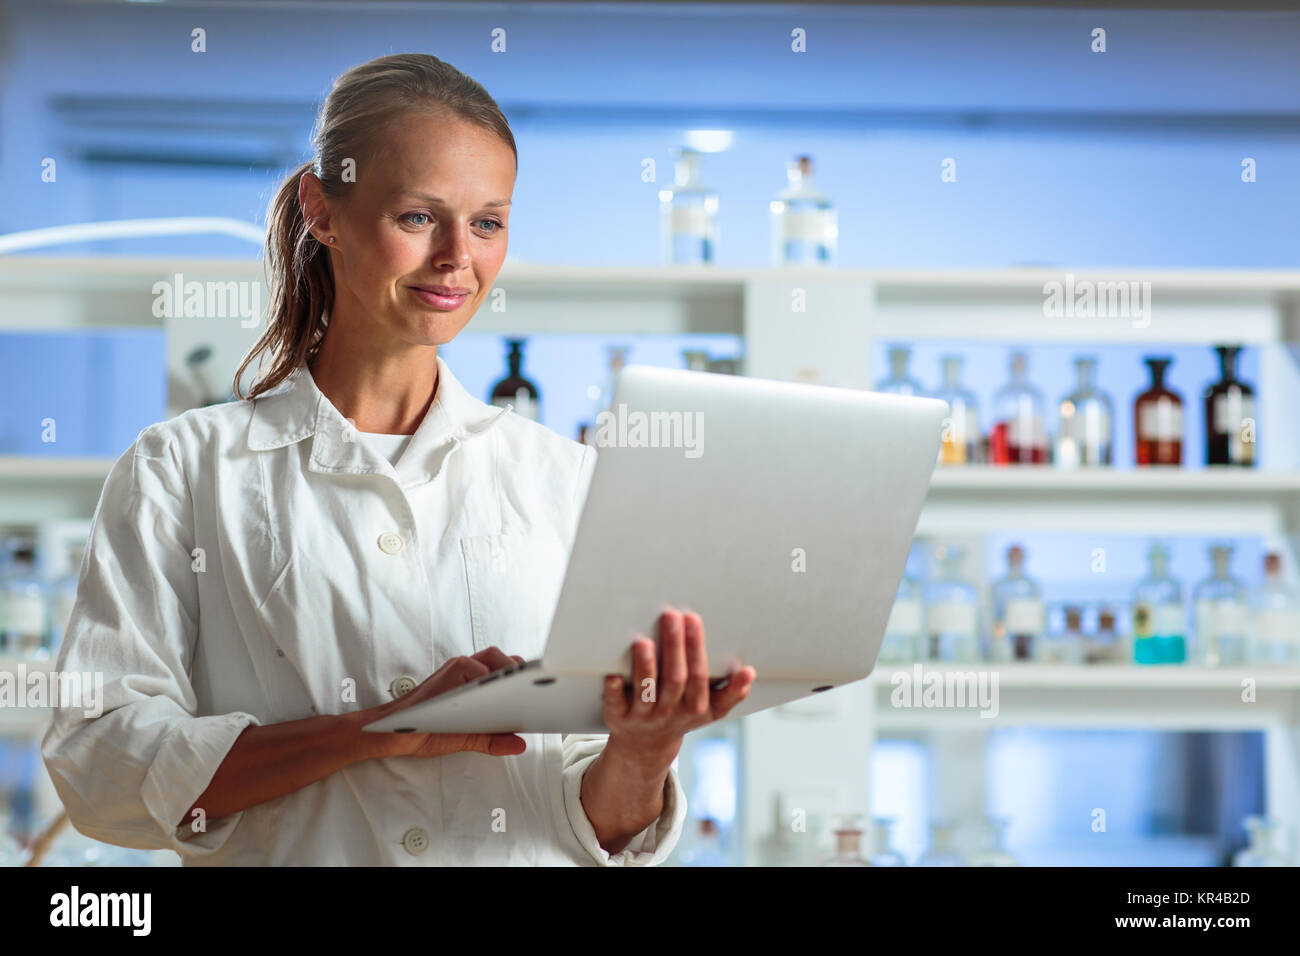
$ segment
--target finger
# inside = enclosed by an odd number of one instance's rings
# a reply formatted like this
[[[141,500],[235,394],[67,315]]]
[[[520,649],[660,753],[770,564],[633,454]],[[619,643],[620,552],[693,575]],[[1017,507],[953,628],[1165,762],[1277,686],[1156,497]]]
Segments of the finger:
[[[727,685],[721,689],[712,692],[710,699],[710,713],[713,720],[719,720],[726,716],[735,706],[748,697],[757,675],[754,668],[747,666],[741,668],[729,676]]]
[[[682,702],[684,710],[692,714],[703,716],[709,712],[710,698],[708,657],[703,623],[699,615],[689,611],[684,618],[684,646],[687,669],[687,683]]]
[[[632,648],[633,666],[633,675],[632,698],[629,716],[647,718],[654,710],[658,691],[654,641],[643,637],[633,642]]]
[[[687,683],[687,662],[684,644],[685,640],[683,615],[675,609],[667,609],[661,615],[659,621],[660,640],[659,645],[660,654],[659,675],[656,697],[656,709],[665,712],[675,711],[680,702]]]
[[[488,667],[489,671],[496,671],[513,665],[516,661],[495,645],[471,655],[471,659],[481,662]]]
[[[488,749],[484,752],[494,756],[508,756],[522,754],[526,749],[526,743],[521,736],[514,734],[491,734],[488,744]]]
[[[521,656],[517,655],[511,655],[512,660],[520,664],[526,663],[525,659]]]
[[[607,675],[604,683],[602,705],[602,718],[607,726],[612,729],[619,723],[626,718],[629,708],[629,699],[625,690],[623,677],[619,675]]]

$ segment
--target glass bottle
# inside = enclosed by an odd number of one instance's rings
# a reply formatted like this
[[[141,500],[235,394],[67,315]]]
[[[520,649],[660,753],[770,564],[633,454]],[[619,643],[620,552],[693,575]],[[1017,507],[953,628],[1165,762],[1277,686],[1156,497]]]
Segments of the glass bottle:
[[[918,581],[905,575],[900,581],[895,601],[891,609],[878,658],[881,662],[895,663],[925,659],[925,621],[922,584]]]
[[[975,587],[961,577],[964,549],[957,546],[940,546],[934,550],[939,572],[926,588],[928,651],[928,658],[932,660],[970,662],[979,660],[978,631],[978,595]]]
[[[873,866],[861,853],[861,841],[862,831],[858,825],[856,817],[849,817],[841,826],[834,831],[836,848],[834,856],[824,862],[822,866]]]
[[[677,149],[673,188],[659,191],[661,218],[661,238],[664,263],[668,265],[708,265],[715,262],[718,237],[718,193],[702,184],[700,177],[701,151],[687,147]]]
[[[1221,379],[1207,388],[1204,394],[1207,465],[1232,465],[1250,467],[1255,464],[1255,399],[1253,387],[1236,378],[1237,362],[1241,348],[1237,346],[1216,346],[1220,364]]]
[[[50,604],[51,610],[50,633],[47,647],[37,656],[48,657],[56,655],[61,643],[75,603],[80,568],[84,555],[87,542],[83,540],[68,541],[66,553],[67,557],[64,572],[50,584]]]
[[[1045,464],[1048,457],[1048,443],[1045,425],[1044,404],[1041,394],[1029,384],[1027,376],[1028,361],[1024,353],[1018,352],[1012,354],[1010,362],[1010,381],[994,397],[994,424],[990,434],[990,459],[993,464]]]
[[[943,383],[935,397],[947,402],[950,409],[949,415],[944,424],[943,439],[940,455],[940,464],[963,464],[976,462],[979,436],[978,407],[975,395],[961,384],[962,360],[960,356],[945,356],[941,359]]]
[[[696,371],[708,371],[710,358],[708,352],[704,350],[698,350],[689,349],[681,351],[685,369]]]
[[[1007,821],[1003,819],[987,818],[979,830],[979,840],[978,847],[970,856],[969,865],[984,867],[1010,867],[1017,866],[1017,861],[1005,848],[1005,833]]]
[[[598,422],[601,413],[611,409],[618,376],[627,363],[630,347],[625,345],[606,346],[606,374],[602,385],[589,387],[588,394],[593,403],[593,415]]]
[[[1180,465],[1182,460],[1183,402],[1181,396],[1165,386],[1166,371],[1173,359],[1166,357],[1149,357],[1144,360],[1150,370],[1152,383],[1150,388],[1136,397],[1134,407],[1135,439],[1135,458],[1137,466],[1160,465]]]
[[[1076,605],[1067,605],[1064,610],[1064,629],[1061,633],[1053,635],[1043,642],[1043,650],[1038,659],[1044,662],[1054,664],[1076,665],[1086,663],[1087,644],[1082,625],[1083,609]]]
[[[917,396],[925,394],[922,385],[908,375],[908,365],[911,353],[910,347],[893,346],[888,349],[888,359],[890,367],[890,374],[876,385],[875,391],[895,394]]]
[[[803,154],[787,165],[787,186],[777,193],[771,203],[771,261],[774,266],[831,266],[835,257],[838,233],[837,214],[829,201],[812,183],[812,159]]]
[[[1231,864],[1235,867],[1283,867],[1292,865],[1291,859],[1279,848],[1280,836],[1285,830],[1278,822],[1256,815],[1245,817],[1244,825],[1249,837],[1249,845],[1236,853]]]
[[[952,825],[946,821],[932,821],[931,826],[931,845],[916,862],[918,867],[934,867],[947,866],[956,867],[965,866],[965,860],[955,847]]]
[[[893,849],[890,838],[890,830],[893,820],[886,818],[873,818],[872,823],[872,849],[868,858],[873,866],[886,866],[899,867],[906,866],[904,859]]]
[[[994,622],[989,657],[996,661],[1029,661],[1038,658],[1045,621],[1045,609],[1038,584],[1023,573],[1024,549],[1017,544],[1007,550],[1008,573],[991,585]]]
[[[1091,664],[1109,664],[1124,663],[1131,660],[1131,655],[1127,653],[1123,641],[1117,633],[1115,611],[1109,607],[1102,607],[1098,612],[1098,627],[1096,633],[1085,638],[1085,662]]]
[[[521,373],[525,340],[517,339],[507,339],[506,343],[508,347],[507,361],[508,365],[508,374],[495,383],[491,392],[491,404],[500,407],[512,405],[517,413],[524,417],[534,421],[540,421],[540,393],[537,387]]]
[[[1282,573],[1280,554],[1271,551],[1265,558],[1265,571],[1263,585],[1251,595],[1251,608],[1253,620],[1253,655],[1255,660],[1262,663],[1289,665],[1300,664],[1300,594],[1286,582]]]
[[[1061,467],[1110,465],[1112,456],[1113,408],[1110,398],[1095,386],[1097,359],[1089,357],[1075,358],[1077,380],[1076,389],[1061,399],[1059,404],[1060,426],[1055,445],[1054,463]]]
[[[1249,661],[1247,616],[1244,586],[1230,575],[1232,548],[1226,545],[1217,545],[1209,548],[1214,572],[1194,590],[1197,650],[1200,662],[1209,667],[1242,665]]]
[[[1182,663],[1186,660],[1185,619],[1181,585],[1168,574],[1169,551],[1162,544],[1153,544],[1148,553],[1150,574],[1139,583],[1135,591],[1133,611],[1133,660],[1139,664]]]
[[[4,629],[3,646],[7,653],[22,656],[37,656],[47,642],[49,623],[49,603],[46,585],[38,573],[35,546],[32,540],[15,536],[8,541],[9,561],[5,576],[0,583],[0,616]]]

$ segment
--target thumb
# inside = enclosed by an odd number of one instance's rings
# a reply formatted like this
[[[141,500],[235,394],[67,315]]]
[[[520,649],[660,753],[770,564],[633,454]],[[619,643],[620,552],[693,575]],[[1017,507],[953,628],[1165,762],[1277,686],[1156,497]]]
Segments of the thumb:
[[[471,735],[467,742],[466,750],[496,756],[506,756],[522,754],[526,749],[526,743],[520,736],[513,734],[478,734]]]

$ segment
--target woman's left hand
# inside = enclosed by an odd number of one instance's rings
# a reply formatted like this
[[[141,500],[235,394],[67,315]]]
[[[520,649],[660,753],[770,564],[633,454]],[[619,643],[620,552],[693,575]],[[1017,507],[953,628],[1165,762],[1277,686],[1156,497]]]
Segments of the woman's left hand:
[[[642,637],[632,643],[633,681],[630,693],[625,689],[623,676],[607,675],[604,692],[603,717],[611,732],[607,746],[654,764],[669,764],[677,755],[685,733],[722,718],[747,697],[756,676],[754,668],[745,666],[729,674],[726,684],[719,689],[711,689],[704,626],[699,614],[668,609],[659,618],[661,665],[656,662],[655,642]]]

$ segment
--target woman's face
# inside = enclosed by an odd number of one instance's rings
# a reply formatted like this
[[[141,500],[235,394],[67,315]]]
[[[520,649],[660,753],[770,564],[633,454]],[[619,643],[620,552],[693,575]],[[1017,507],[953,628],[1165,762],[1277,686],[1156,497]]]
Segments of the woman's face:
[[[506,255],[509,206],[516,175],[515,157],[509,146],[490,131],[449,114],[411,112],[391,124],[368,166],[357,165],[355,183],[345,183],[342,197],[325,200],[314,181],[304,188],[304,209],[318,222],[312,232],[329,248],[334,268],[336,313],[353,314],[394,339],[411,345],[438,346],[453,340],[478,309],[496,277]],[[317,209],[327,210],[328,219],[321,219]]]

